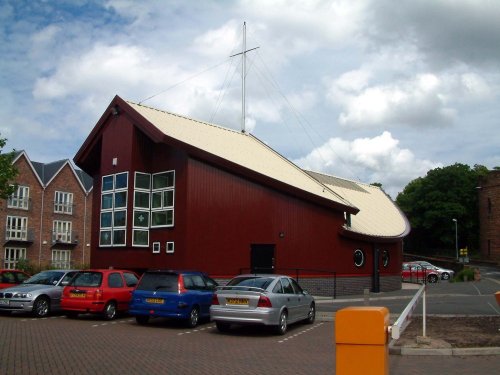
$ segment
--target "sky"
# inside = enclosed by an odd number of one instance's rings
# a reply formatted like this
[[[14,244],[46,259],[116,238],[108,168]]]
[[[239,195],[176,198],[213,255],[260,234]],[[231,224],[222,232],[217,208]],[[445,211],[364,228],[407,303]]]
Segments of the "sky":
[[[242,75],[243,25],[246,24],[245,120],[244,129],[302,168],[366,183],[379,183],[394,200],[410,181],[425,176],[429,170],[454,164],[483,165],[491,169],[500,165],[500,1],[496,0],[252,0],[171,0],[0,0],[0,137],[8,139],[3,151],[25,150],[31,160],[41,162],[72,159],[115,95],[131,101],[237,130],[242,130]]]

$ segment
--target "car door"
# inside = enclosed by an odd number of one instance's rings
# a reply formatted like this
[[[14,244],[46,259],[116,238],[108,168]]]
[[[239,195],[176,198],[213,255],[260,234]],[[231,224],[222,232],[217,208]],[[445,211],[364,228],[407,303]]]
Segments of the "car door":
[[[201,314],[205,316],[209,314],[209,309],[212,301],[213,289],[208,289],[205,279],[202,275],[192,275],[191,278],[193,283],[194,289],[196,291],[198,302],[200,306]]]
[[[298,283],[294,279],[290,279],[290,283],[291,282],[295,292],[295,294],[297,298],[297,319],[301,320],[307,318],[307,317],[309,313],[309,300],[306,296],[303,290]]]
[[[288,309],[288,321],[293,322],[297,320],[300,312],[299,307],[299,300],[298,296],[295,292],[291,279],[287,277],[282,277],[281,282],[283,286],[284,296],[286,301],[286,305]]]

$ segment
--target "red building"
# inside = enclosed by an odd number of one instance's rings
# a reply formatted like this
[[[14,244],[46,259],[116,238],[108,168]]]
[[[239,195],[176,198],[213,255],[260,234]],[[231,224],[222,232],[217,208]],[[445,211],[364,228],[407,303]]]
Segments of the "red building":
[[[359,292],[366,288],[376,291],[401,288],[402,238],[410,231],[406,218],[380,189],[328,176],[305,172],[250,134],[235,131],[122,100],[115,97],[75,156],[75,163],[94,178],[93,230],[91,263],[93,267],[122,267],[141,271],[149,268],[200,269],[219,279],[227,279],[241,272],[277,272],[298,275],[309,290],[318,295],[342,294]]]
[[[479,197],[479,210],[480,232],[480,251],[482,259],[486,259],[498,262],[500,262],[500,178],[500,170],[492,170],[485,177],[481,179],[478,191]]]

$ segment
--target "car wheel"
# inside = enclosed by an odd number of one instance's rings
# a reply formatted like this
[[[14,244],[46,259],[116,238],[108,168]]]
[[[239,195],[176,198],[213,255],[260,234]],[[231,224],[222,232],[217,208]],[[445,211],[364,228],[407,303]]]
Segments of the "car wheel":
[[[441,274],[441,276],[443,280],[449,280],[450,278],[450,277],[449,273],[445,272]]]
[[[282,311],[279,318],[279,323],[275,328],[276,333],[282,335],[283,335],[286,333],[287,329],[287,313],[286,311]]]
[[[115,318],[116,314],[116,303],[112,301],[107,303],[104,309],[103,315],[105,320],[111,320]]]
[[[193,307],[193,308],[187,321],[187,326],[191,328],[192,328],[196,327],[199,321],[200,316],[199,315],[199,310],[197,307]]]
[[[44,317],[48,315],[50,311],[50,302],[48,298],[46,297],[39,297],[39,298],[35,300],[33,307],[33,314],[37,317]]]
[[[141,325],[143,325],[147,324],[149,320],[149,316],[141,315],[137,316],[136,317],[136,322]]]
[[[228,332],[230,329],[230,323],[221,322],[219,321],[215,321],[217,329],[221,332]]]
[[[313,324],[315,320],[315,315],[316,311],[315,308],[315,304],[313,303],[311,303],[308,314],[308,316],[305,321],[308,324]]]
[[[438,277],[435,275],[429,275],[428,278],[428,282],[431,283],[436,283],[438,281]]]

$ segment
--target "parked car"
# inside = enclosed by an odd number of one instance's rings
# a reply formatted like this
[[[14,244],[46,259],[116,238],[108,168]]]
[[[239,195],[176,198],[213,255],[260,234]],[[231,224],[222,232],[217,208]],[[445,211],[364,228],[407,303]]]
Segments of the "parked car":
[[[0,269],[0,289],[11,287],[19,284],[30,277],[30,275],[20,270],[4,269]]]
[[[282,335],[286,333],[288,324],[303,321],[310,323],[314,323],[316,310],[314,298],[300,287],[294,279],[284,275],[241,275],[230,280],[226,286],[219,287],[214,295],[210,312],[211,320],[215,321],[218,331],[225,332],[230,329],[231,324],[257,324],[269,326],[273,326],[276,332]]]
[[[90,269],[77,272],[73,278],[63,290],[61,301],[61,309],[65,311],[66,315],[71,318],[75,318],[82,313],[87,313],[100,314],[107,320],[111,320],[116,317],[117,312],[127,312],[132,293],[138,282],[138,275],[131,271],[112,269]]]
[[[47,270],[34,275],[20,284],[16,286],[0,290],[0,311],[12,312],[13,311],[30,312],[37,317],[44,317],[55,311],[60,310],[60,300],[63,288],[75,274],[77,270]]]
[[[212,301],[212,297],[217,285],[215,281],[202,272],[193,271],[155,270],[145,272],[142,276],[132,296],[129,311],[130,314],[136,317],[136,321],[140,324],[146,324],[150,318],[161,317],[180,319],[184,320],[189,327],[195,327],[201,318],[208,318],[210,314],[209,308]]]
[[[417,263],[414,262],[402,263],[402,282],[416,282],[418,283],[423,282],[436,283],[440,279],[441,275],[437,271],[432,269],[428,269]]]
[[[449,280],[453,277],[455,272],[453,270],[440,267],[434,265],[426,261],[416,261],[413,263],[417,263],[423,266],[428,269],[432,269],[436,271],[440,274],[440,278],[443,280]]]

